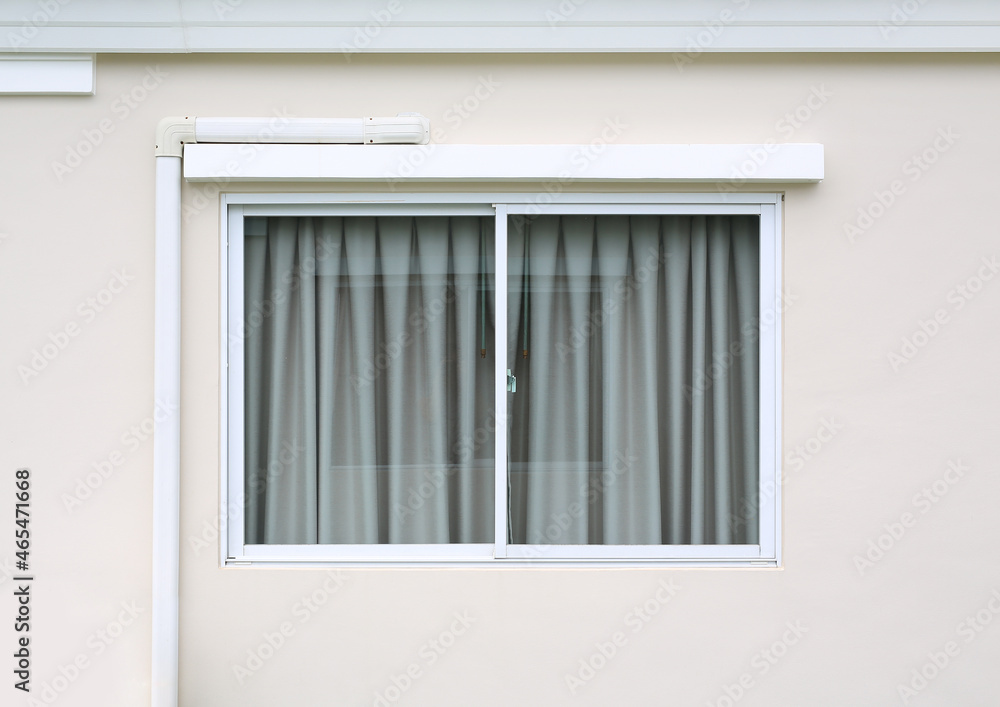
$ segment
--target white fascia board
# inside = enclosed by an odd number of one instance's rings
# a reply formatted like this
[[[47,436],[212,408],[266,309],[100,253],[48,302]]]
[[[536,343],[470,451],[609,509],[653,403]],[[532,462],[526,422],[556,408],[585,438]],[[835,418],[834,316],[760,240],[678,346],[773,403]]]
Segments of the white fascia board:
[[[93,95],[95,90],[95,66],[94,57],[90,55],[56,54],[20,54],[0,54],[0,94],[11,95]]]
[[[365,25],[345,27],[310,24],[298,26],[170,26],[50,27],[28,51],[116,53],[330,53],[348,56],[365,53],[676,53],[696,57],[703,53],[789,52],[1000,52],[1000,25],[992,23],[901,25],[871,23],[842,25],[808,24],[730,25],[715,38],[702,26],[667,26],[646,24],[633,26],[614,24],[591,26],[477,26],[404,26],[388,27],[361,48],[357,40]],[[0,24],[0,51],[16,50],[4,35]]]
[[[829,0],[817,4],[784,0],[705,0],[696,4],[655,0],[563,0],[512,0],[502,3],[460,3],[453,0],[360,0],[350,3],[322,3],[315,0],[220,0],[213,2],[94,0],[5,0],[0,3],[0,51],[119,53],[211,52],[358,53],[427,52],[679,52],[696,56],[704,52],[793,52],[1000,51],[1000,4],[993,0],[951,0],[947,2],[884,0]]]
[[[822,144],[764,144],[652,145],[460,145],[434,144],[423,146],[399,145],[278,145],[189,144],[184,146],[184,177],[190,181],[240,182],[267,181],[365,181],[500,182],[613,182],[620,181],[770,183],[817,182],[824,178],[824,153]]]
[[[748,52],[889,52],[912,51],[957,52],[994,51],[1000,48],[1000,26],[979,24],[904,26],[875,23],[845,26],[820,24],[728,25],[716,36],[702,24],[693,25],[621,24],[574,26],[568,23],[560,26],[481,26],[463,27],[441,26],[388,26],[371,39],[359,34],[363,27],[327,27],[307,26],[291,28],[255,27],[190,27],[185,37],[189,51],[242,52],[251,47],[260,52],[317,52],[350,55],[362,53],[540,53],[580,52],[593,53],[680,53],[693,58],[703,53]]]

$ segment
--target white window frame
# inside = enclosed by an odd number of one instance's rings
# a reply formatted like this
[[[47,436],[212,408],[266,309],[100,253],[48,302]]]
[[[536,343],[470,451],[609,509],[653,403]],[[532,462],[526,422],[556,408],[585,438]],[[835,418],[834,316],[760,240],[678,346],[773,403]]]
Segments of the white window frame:
[[[221,199],[221,299],[222,343],[221,428],[225,436],[221,448],[221,486],[224,533],[220,533],[222,566],[296,566],[307,565],[536,567],[541,566],[780,566],[780,502],[781,266],[781,195],[776,193],[671,193],[646,194],[558,193],[488,193],[222,194]],[[496,440],[495,543],[456,544],[276,545],[245,545],[243,516],[244,482],[243,455],[243,350],[239,327],[243,321],[243,220],[245,216],[314,215],[496,215],[496,281],[498,285],[494,316],[496,341],[506,341],[506,296],[501,296],[500,283],[506,283],[506,235],[508,214],[748,214],[760,216],[760,321],[774,321],[760,330],[759,543],[754,545],[518,545],[507,543],[506,425],[499,425]],[[501,355],[495,356],[496,419],[506,420],[506,362]]]

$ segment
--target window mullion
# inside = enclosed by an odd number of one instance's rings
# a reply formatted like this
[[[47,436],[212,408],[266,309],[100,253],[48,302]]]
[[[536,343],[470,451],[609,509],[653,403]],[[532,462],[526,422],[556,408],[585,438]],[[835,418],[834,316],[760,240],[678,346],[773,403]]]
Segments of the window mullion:
[[[508,515],[508,465],[507,453],[508,447],[507,400],[507,282],[507,206],[499,203],[496,207],[495,241],[494,314],[495,338],[495,412],[496,416],[494,466],[495,488],[495,558],[507,557]]]

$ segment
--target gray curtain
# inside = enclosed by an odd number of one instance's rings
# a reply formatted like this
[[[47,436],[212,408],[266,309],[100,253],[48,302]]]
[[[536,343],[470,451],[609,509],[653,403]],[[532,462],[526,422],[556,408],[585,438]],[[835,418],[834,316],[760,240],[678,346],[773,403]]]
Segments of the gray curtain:
[[[492,325],[493,220],[474,217],[289,217],[245,220],[245,396],[246,542],[274,544],[349,543],[445,543],[492,542],[493,533],[494,367]]]
[[[509,229],[508,362],[517,378],[517,391],[509,396],[509,542],[550,544],[721,544],[757,542],[758,314],[758,218],[747,216],[607,216],[511,217]],[[246,219],[245,257],[246,393],[246,541],[250,544],[493,542],[494,488],[493,219],[473,217],[290,217]]]
[[[756,321],[759,296],[759,224],[756,216],[603,216],[511,217],[509,232],[509,358],[518,383],[510,408],[510,542],[538,544],[720,544],[757,542],[758,356]]]

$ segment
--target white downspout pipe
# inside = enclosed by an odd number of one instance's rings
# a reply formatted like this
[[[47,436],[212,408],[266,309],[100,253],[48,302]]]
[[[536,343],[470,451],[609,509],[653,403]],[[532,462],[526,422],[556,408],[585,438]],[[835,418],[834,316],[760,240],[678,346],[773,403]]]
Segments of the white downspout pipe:
[[[426,144],[430,140],[429,121],[418,114],[404,113],[392,118],[326,119],[265,118],[165,118],[158,124],[156,147],[154,379],[154,401],[167,410],[179,411],[154,418],[153,468],[152,631],[151,707],[178,707],[179,622],[180,486],[180,426],[181,196],[183,144],[193,142],[412,144]]]
[[[160,123],[157,136],[156,155],[154,342],[154,403],[174,413],[154,417],[153,466],[152,631],[151,703],[153,707],[176,707],[178,703],[178,625],[180,533],[179,529],[180,429],[180,351],[181,179],[182,143],[185,138],[193,138],[193,121],[189,119],[168,119]]]

